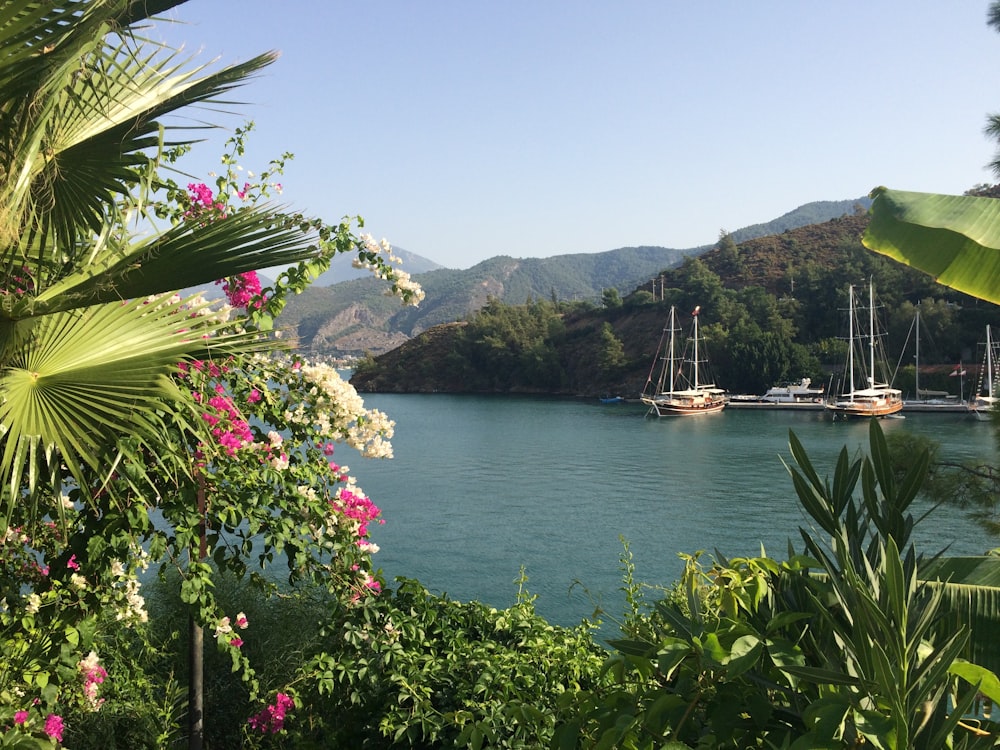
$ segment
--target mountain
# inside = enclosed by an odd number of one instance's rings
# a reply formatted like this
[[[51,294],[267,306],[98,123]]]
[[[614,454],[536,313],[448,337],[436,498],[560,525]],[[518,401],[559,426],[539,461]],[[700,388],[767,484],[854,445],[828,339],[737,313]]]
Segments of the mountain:
[[[515,305],[532,299],[600,301],[606,288],[629,291],[650,283],[664,270],[678,266],[686,257],[700,255],[713,248],[714,244],[680,250],[657,246],[625,247],[598,253],[565,254],[542,259],[495,256],[468,269],[458,270],[439,267],[421,272],[405,262],[401,265],[422,285],[426,296],[419,308],[402,307],[397,300],[384,296],[384,283],[372,278],[354,278],[326,285],[316,284],[290,300],[279,321],[283,328],[293,330],[300,348],[310,353],[336,357],[384,353],[436,325],[463,320],[484,306],[491,297]],[[840,201],[823,201],[806,204],[766,224],[759,224],[730,233],[740,241],[784,232],[788,229],[855,213],[870,206],[869,198]],[[350,258],[337,259],[339,274],[350,265]],[[419,256],[408,254],[410,259],[437,265]]]
[[[613,394],[633,398],[643,391],[656,357],[656,347],[671,305],[690,323],[690,311],[700,306],[704,353],[708,351],[709,379],[732,393],[762,393],[773,384],[808,376],[817,384],[832,383],[847,357],[845,298],[848,285],[873,280],[888,333],[885,341],[894,361],[912,362],[912,328],[918,303],[921,311],[922,362],[947,363],[932,385],[926,365],[921,376],[922,387],[950,390],[956,385],[948,376],[955,362],[977,362],[978,340],[987,323],[997,320],[999,308],[937,284],[930,276],[866,250],[860,240],[870,218],[861,212],[734,244],[727,242],[662,273],[654,291],[649,284],[618,297],[608,296],[602,304],[537,299],[530,304],[490,302],[467,321],[434,327],[389,352],[357,361],[351,381],[359,391],[515,393],[586,396]],[[897,387],[914,392],[913,364],[901,367]]]
[[[322,274],[313,282],[313,286],[324,287],[350,280],[367,277],[370,273],[363,269],[353,268],[354,257],[345,254],[334,257],[328,270]],[[393,254],[402,260],[401,267],[412,275],[444,268],[440,264],[416,254],[401,248],[393,247]]]
[[[760,237],[780,234],[791,229],[821,223],[833,218],[849,214],[865,213],[872,204],[871,198],[865,197],[854,201],[817,201],[805,204],[767,223],[748,226],[731,233],[732,238],[737,244]]]

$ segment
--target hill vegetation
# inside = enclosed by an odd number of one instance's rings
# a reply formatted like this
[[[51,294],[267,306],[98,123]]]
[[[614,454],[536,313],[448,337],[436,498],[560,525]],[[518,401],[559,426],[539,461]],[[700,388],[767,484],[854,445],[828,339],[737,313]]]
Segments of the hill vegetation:
[[[295,331],[300,348],[314,354],[330,356],[355,356],[384,353],[436,325],[465,320],[493,298],[513,305],[539,299],[600,304],[605,289],[631,290],[648,283],[664,269],[676,266],[688,257],[703,254],[711,245],[683,250],[655,246],[627,247],[600,253],[570,254],[541,259],[497,256],[463,270],[439,268],[423,271],[434,263],[408,253],[402,267],[413,275],[427,293],[419,308],[402,309],[383,295],[383,287],[373,278],[355,278],[326,286],[327,276],[290,301],[282,316],[282,325]],[[807,204],[767,224],[760,224],[740,230],[732,235],[742,241],[856,212],[868,203],[867,199],[844,201],[826,201]],[[331,269],[338,279],[346,271]]]
[[[732,392],[761,393],[776,382],[807,376],[827,384],[846,356],[846,294],[848,285],[874,282],[888,329],[887,350],[901,362],[895,385],[913,392],[913,323],[918,303],[921,311],[921,363],[942,365],[921,372],[921,387],[958,391],[959,384],[947,374],[956,363],[978,360],[977,347],[987,323],[999,319],[1000,309],[937,284],[926,275],[867,251],[859,240],[869,218],[855,214],[736,244],[727,234],[716,247],[656,276],[656,281],[628,291],[623,298],[616,289],[606,290],[601,303],[534,298],[522,305],[508,305],[493,295],[469,320],[435,327],[392,351],[360,361],[352,381],[360,390],[408,392],[512,392],[591,396],[605,394],[638,396],[650,376],[663,323],[672,304],[685,314],[701,305],[701,328],[716,383]]]

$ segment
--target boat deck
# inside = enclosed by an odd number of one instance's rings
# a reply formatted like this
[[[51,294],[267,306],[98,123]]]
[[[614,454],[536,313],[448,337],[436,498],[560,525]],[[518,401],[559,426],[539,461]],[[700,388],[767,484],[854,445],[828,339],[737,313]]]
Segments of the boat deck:
[[[823,411],[825,407],[825,402],[767,402],[737,399],[731,399],[727,404],[727,409],[781,410],[802,411]],[[937,404],[914,402],[904,402],[901,413],[941,413],[962,414],[969,413],[966,403],[951,403]]]

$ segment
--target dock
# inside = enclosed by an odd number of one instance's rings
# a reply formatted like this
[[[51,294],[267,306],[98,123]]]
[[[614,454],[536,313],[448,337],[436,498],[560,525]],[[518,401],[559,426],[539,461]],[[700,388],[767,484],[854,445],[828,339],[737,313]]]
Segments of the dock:
[[[727,409],[774,410],[803,411],[823,411],[825,407],[825,401],[815,401],[775,402],[742,398],[731,398],[727,404]],[[904,401],[902,413],[968,414],[967,404],[963,402],[932,403],[928,402]]]
[[[825,405],[823,401],[817,401],[779,402],[739,399],[730,399],[727,404],[726,408],[731,409],[774,410],[813,411],[824,411]]]

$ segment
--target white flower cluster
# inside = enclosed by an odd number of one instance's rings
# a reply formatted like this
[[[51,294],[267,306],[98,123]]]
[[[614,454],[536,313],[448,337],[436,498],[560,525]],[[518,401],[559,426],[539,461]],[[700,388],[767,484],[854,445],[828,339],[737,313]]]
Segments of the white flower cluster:
[[[144,598],[140,592],[141,582],[127,571],[125,566],[121,561],[115,560],[111,566],[112,575],[116,578],[114,585],[115,590],[119,593],[122,603],[116,614],[116,619],[120,621],[133,622],[148,622],[148,616]],[[142,554],[138,558],[140,568],[144,570],[148,565],[148,554],[139,548]]]
[[[344,436],[348,444],[360,451],[365,457],[392,458],[392,450],[390,440],[393,436],[395,423],[381,411],[365,409],[363,401],[353,386],[343,380],[334,368],[325,364],[303,365],[301,369],[303,376],[315,386],[310,392],[314,402],[308,412],[319,435],[326,437]],[[285,415],[300,422],[306,415],[305,407],[300,405],[296,412]]]
[[[398,296],[411,305],[416,306],[425,298],[425,293],[417,282],[413,281],[409,273],[390,265],[382,266],[372,263],[363,261],[359,258],[353,261],[353,267],[371,271],[376,277],[391,283],[391,287],[386,292],[387,296]],[[360,237],[364,248],[368,252],[383,255],[390,264],[398,264],[402,262],[400,258],[394,255],[390,244],[384,239],[378,244],[370,234],[365,234]]]

